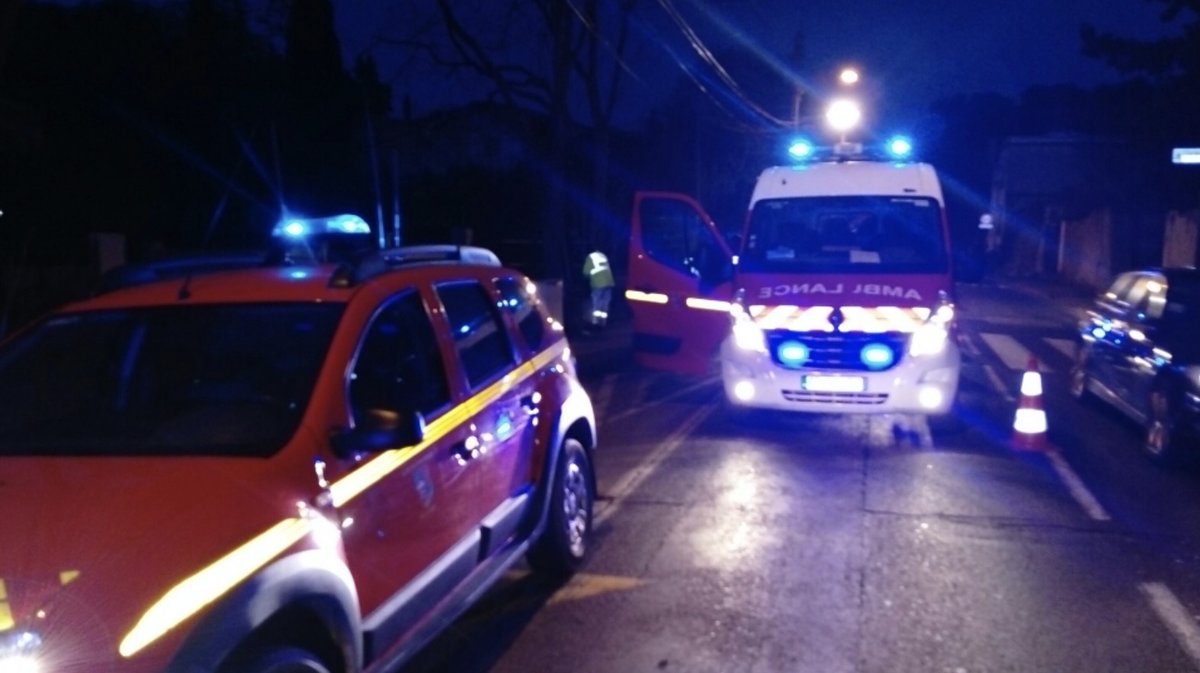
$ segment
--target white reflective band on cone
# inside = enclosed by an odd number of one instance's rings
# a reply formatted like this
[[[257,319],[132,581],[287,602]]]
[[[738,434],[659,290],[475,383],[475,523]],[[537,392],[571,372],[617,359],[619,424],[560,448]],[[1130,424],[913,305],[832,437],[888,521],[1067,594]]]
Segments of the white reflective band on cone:
[[[1021,395],[1029,397],[1036,397],[1042,395],[1042,383],[1040,373],[1036,371],[1028,371],[1023,374],[1020,391]]]
[[[1043,409],[1021,408],[1016,411],[1013,427],[1014,431],[1024,434],[1044,434],[1047,430],[1047,421],[1045,413]]]

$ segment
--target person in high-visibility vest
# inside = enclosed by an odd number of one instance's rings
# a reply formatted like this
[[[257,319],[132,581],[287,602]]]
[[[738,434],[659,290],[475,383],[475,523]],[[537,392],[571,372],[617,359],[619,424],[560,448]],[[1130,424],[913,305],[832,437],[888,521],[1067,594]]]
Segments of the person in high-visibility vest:
[[[598,328],[604,327],[607,321],[613,287],[615,283],[613,274],[607,257],[601,251],[595,251],[587,255],[583,267],[583,273],[589,282],[591,302],[590,313],[586,316],[591,325]]]

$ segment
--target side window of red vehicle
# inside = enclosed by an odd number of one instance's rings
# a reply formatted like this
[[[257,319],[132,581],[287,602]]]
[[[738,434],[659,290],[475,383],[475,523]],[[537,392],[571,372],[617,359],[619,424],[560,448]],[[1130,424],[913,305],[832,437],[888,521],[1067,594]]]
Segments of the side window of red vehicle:
[[[650,257],[663,264],[693,277],[715,282],[721,279],[727,261],[708,226],[693,208],[684,202],[672,200],[645,200],[640,203],[640,219],[642,246]]]
[[[443,305],[457,352],[465,370],[470,388],[475,390],[496,377],[510,370],[516,363],[513,348],[496,307],[481,284],[475,281],[442,284],[437,286],[436,291]]]
[[[536,353],[546,345],[547,317],[542,310],[542,306],[537,300],[536,295],[531,292],[526,285],[513,278],[501,278],[496,280],[496,286],[501,298],[501,305],[505,311],[512,315],[513,319],[517,324],[529,352]]]
[[[353,370],[349,387],[349,396],[356,421],[366,410],[418,411],[428,416],[450,403],[450,396],[445,370],[431,322],[419,295],[415,290],[409,290],[390,300],[374,318],[361,345]]]

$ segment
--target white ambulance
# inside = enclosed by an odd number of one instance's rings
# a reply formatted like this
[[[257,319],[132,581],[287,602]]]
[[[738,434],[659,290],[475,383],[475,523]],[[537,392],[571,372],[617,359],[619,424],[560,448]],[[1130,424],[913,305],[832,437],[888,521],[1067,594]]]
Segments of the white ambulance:
[[[627,297],[633,314],[635,358],[644,366],[693,373],[711,371],[716,360],[728,400],[735,405],[807,412],[944,414],[951,409],[959,383],[960,354],[956,341],[949,233],[942,192],[935,170],[927,164],[873,156],[851,150],[763,171],[753,190],[738,250],[733,250],[698,203],[684,195],[659,192],[638,193],[634,205]]]

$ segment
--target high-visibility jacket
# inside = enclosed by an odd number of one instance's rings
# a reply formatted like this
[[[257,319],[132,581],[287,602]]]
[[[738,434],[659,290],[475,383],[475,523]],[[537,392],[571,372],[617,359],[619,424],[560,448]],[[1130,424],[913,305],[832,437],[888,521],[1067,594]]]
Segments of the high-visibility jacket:
[[[613,275],[607,257],[601,252],[591,252],[586,258],[583,267],[583,274],[589,279],[590,287],[594,289],[608,287],[612,287],[615,283]]]

